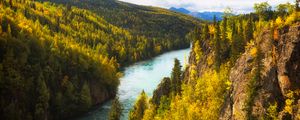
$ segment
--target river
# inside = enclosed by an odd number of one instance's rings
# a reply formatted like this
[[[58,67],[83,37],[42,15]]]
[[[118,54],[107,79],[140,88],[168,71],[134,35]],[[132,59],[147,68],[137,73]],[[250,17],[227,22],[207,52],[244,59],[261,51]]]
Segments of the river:
[[[128,114],[134,103],[137,98],[143,89],[150,98],[154,90],[160,82],[163,77],[170,76],[173,66],[175,57],[180,60],[182,67],[187,62],[190,49],[182,49],[184,50],[179,50],[168,52],[156,57],[146,61],[138,62],[132,65],[125,68],[124,71],[124,76],[120,78],[120,84],[118,92],[118,95],[120,99],[121,104],[122,104],[124,109],[122,115],[121,120],[127,120]],[[78,120],[108,120],[108,114],[111,104],[111,100],[101,106],[83,116]]]

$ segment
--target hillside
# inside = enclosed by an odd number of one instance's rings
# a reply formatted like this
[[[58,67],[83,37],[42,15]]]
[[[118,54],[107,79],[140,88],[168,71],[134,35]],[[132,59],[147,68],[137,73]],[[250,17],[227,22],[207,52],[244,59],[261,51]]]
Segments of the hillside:
[[[192,29],[201,24],[199,20],[190,16],[178,13],[172,12],[168,10],[160,8],[144,6],[140,6],[115,0],[40,0],[43,1],[49,1],[70,6],[77,6],[78,8],[87,9],[100,16],[104,19],[111,24],[129,31],[132,35],[136,35],[147,39],[149,47],[147,50],[148,52],[150,48],[151,52],[147,54],[136,51],[135,55],[137,60],[148,58],[153,55],[162,53],[162,51],[168,51],[176,49],[185,48],[189,47],[190,43],[186,36]],[[125,59],[124,62],[137,61],[128,59],[130,60]],[[141,49],[145,49],[145,46],[136,46]],[[117,60],[124,60],[121,58]]]
[[[190,42],[185,37],[186,32],[187,33],[199,22],[189,17],[162,9],[156,8],[143,7],[118,3],[120,6],[113,6],[115,9],[106,8],[105,14],[99,13],[97,9],[84,9],[81,5],[85,6],[84,2],[77,7],[69,4],[65,5],[48,2],[41,2],[25,0],[16,1],[13,0],[9,1],[0,1],[0,94],[1,98],[0,103],[0,119],[63,119],[72,117],[85,112],[95,105],[100,104],[116,95],[117,88],[120,76],[119,67],[131,63],[157,55],[169,50],[184,48],[188,47]],[[145,12],[143,19],[152,18],[149,23],[139,22],[138,17],[134,17],[126,18],[129,13],[143,16],[143,13],[134,13],[139,10]],[[123,10],[122,6],[133,6],[132,11],[122,15],[114,10]],[[97,4],[94,8],[116,3],[113,1],[105,1],[105,4]],[[125,24],[126,20],[138,20]],[[110,15],[116,15],[120,17],[106,17]],[[143,9],[149,9],[154,12],[147,11],[143,11]],[[148,28],[144,31],[142,27]],[[179,34],[179,30],[184,32]],[[123,22],[119,23],[116,19]]]
[[[170,78],[164,78],[153,93],[153,97],[149,100],[142,94],[137,100],[135,105],[130,114],[129,120],[132,120],[136,118],[144,120],[179,120],[183,119],[194,120],[251,120],[255,119],[280,120],[298,120],[300,115],[299,99],[300,47],[300,11],[299,6],[295,6],[290,4],[283,4],[283,9],[272,10],[268,3],[264,2],[265,3],[255,4],[256,13],[236,16],[225,16],[221,22],[214,21],[212,24],[207,24],[194,31],[192,36],[194,38],[192,51],[190,52],[189,65],[182,71],[180,71],[180,66],[176,60]]]

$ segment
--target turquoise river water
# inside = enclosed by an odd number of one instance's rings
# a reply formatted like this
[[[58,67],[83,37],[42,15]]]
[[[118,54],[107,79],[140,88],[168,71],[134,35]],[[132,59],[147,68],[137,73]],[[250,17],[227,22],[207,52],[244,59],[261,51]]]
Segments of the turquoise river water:
[[[169,77],[174,63],[174,59],[176,58],[180,60],[182,67],[186,63],[189,55],[190,49],[182,49],[184,50],[179,50],[168,52],[156,57],[146,61],[138,62],[132,65],[125,68],[123,72],[124,76],[120,78],[120,84],[118,92],[118,95],[120,99],[121,104],[122,104],[124,109],[122,114],[121,120],[128,120],[128,114],[134,103],[136,99],[143,89],[147,94],[147,95],[151,97],[154,90],[160,82],[163,77]],[[85,115],[79,118],[79,120],[108,120],[108,114],[111,105],[111,101],[109,101],[104,104],[89,112]]]

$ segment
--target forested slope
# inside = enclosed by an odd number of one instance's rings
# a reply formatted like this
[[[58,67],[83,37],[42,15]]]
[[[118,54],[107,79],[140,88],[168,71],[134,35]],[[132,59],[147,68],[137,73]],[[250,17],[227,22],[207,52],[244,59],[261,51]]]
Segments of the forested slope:
[[[115,96],[119,82],[119,66],[130,63],[156,55],[168,50],[188,47],[189,43],[183,36],[170,35],[178,38],[177,42],[173,41],[170,37],[161,36],[156,39],[154,32],[152,37],[144,33],[135,33],[134,30],[121,27],[117,24],[110,22],[98,13],[89,10],[67,5],[60,5],[48,2],[39,2],[28,0],[1,0],[0,3],[0,105],[0,119],[60,119],[69,118],[80,113],[86,112],[92,105],[101,104],[106,100]],[[182,28],[187,32],[190,27],[180,23]],[[181,17],[173,15],[174,19]],[[155,31],[162,31],[158,27]],[[193,24],[193,22],[188,22],[188,24]],[[120,19],[121,22],[126,19]]]
[[[117,57],[120,62],[132,62],[143,59],[148,58],[154,55],[160,54],[161,52],[166,51],[183,48],[189,48],[190,42],[185,36],[194,28],[200,25],[201,21],[197,19],[190,16],[170,11],[165,9],[153,7],[134,5],[135,4],[126,3],[115,0],[40,0],[43,1],[49,1],[62,4],[69,6],[76,6],[80,8],[90,10],[96,14],[100,16],[108,22],[116,26],[127,30],[135,36],[140,36],[137,40],[133,42],[134,45],[136,41],[141,43],[136,43],[135,50],[126,53],[126,57],[124,57],[117,52],[111,55],[117,56]],[[121,47],[115,47],[116,51],[120,51]]]
[[[137,100],[129,115],[129,120],[181,120],[185,119],[190,120],[251,120],[256,119],[279,120],[297,120],[300,118],[299,75],[300,71],[299,67],[300,63],[300,13],[299,4],[281,4],[277,6],[275,11],[271,9],[271,6],[266,2],[254,5],[255,13],[233,16],[224,16],[223,20],[219,22],[215,21],[211,24],[206,24],[194,31],[192,35],[194,39],[188,67],[184,71],[180,71],[180,65],[175,61],[174,67],[170,78],[164,78],[157,88],[154,92],[153,97],[149,100],[143,93]]]

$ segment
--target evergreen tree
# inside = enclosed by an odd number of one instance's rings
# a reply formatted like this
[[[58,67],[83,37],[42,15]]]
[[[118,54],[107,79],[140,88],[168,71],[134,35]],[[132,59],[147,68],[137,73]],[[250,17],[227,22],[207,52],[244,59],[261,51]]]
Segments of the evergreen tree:
[[[87,82],[85,82],[81,90],[80,94],[79,101],[81,108],[82,111],[87,111],[90,107],[92,104],[92,99],[91,101],[92,97],[91,99],[89,84],[88,86]]]
[[[227,32],[226,34],[227,30],[227,19],[229,18],[225,17],[224,16],[222,23],[222,38],[225,43],[227,40]]]
[[[172,85],[171,89],[173,93],[174,92],[175,94],[180,92],[181,80],[181,75],[182,71],[181,70],[181,66],[179,60],[175,58],[174,62],[174,66],[172,70],[171,77],[171,87]]]
[[[239,37],[237,37],[239,45],[239,49],[238,47],[239,51],[239,53],[244,52],[244,47],[246,44],[246,40],[244,34],[245,36],[244,31],[243,25],[243,21],[241,18],[239,21],[238,27],[238,31],[237,36]]]
[[[220,71],[219,70],[221,63],[221,49],[220,34],[220,29],[218,24],[215,25],[216,31],[214,37],[215,41],[214,39],[215,47],[214,45],[215,53],[215,67],[216,71]]]
[[[206,40],[209,39],[209,29],[207,24],[203,25],[203,26],[201,38],[202,40]]]
[[[295,8],[298,13],[300,10],[299,4],[300,0],[296,0],[295,3]]]
[[[170,106],[170,102],[171,102],[170,98],[169,98],[166,96],[162,96],[160,99],[160,101],[157,111],[158,114],[162,114],[166,111],[169,110]]]
[[[270,16],[271,6],[267,3],[269,2],[265,2],[261,3],[257,3],[254,5],[254,9],[255,11],[259,16],[260,20],[265,20],[269,19],[271,15]]]
[[[37,101],[35,106],[35,110],[34,117],[36,120],[43,120],[47,119],[47,115],[49,103],[50,95],[46,84],[44,78],[42,74],[40,72],[40,75],[37,80],[36,89],[38,97],[37,95]]]
[[[147,108],[148,108],[148,103],[147,101],[148,99],[146,94],[143,90],[136,102],[133,108],[130,112],[129,115],[129,120],[142,120],[143,118],[144,113]]]
[[[120,120],[120,118],[122,114],[122,109],[123,109],[118,97],[116,97],[112,102],[111,111],[110,109],[109,116],[109,120]]]
[[[237,33],[237,32],[235,24],[233,24],[232,27],[232,31],[231,35],[232,33],[231,37],[232,35],[232,40],[230,54],[230,59],[232,64],[234,64],[236,59],[237,59],[237,57],[239,53],[238,52],[238,48],[237,50],[238,46]]]
[[[246,26],[244,32],[243,30],[244,34],[243,32],[244,36],[244,40],[247,42],[249,42],[252,38],[253,40],[253,30],[254,32],[253,27],[253,21],[251,17],[246,21]]]
[[[213,17],[213,24],[215,27],[217,23],[216,16],[215,14]]]

